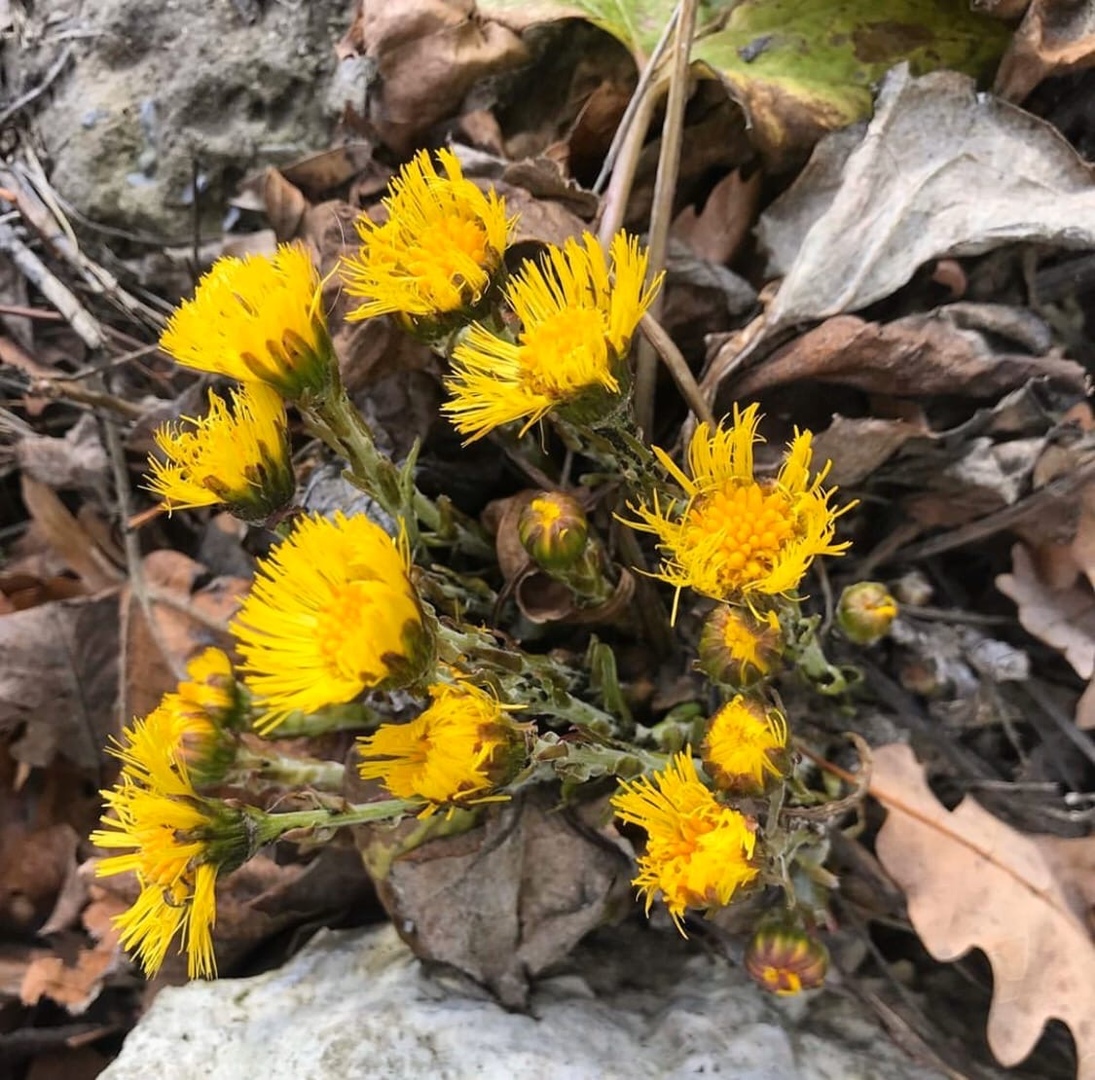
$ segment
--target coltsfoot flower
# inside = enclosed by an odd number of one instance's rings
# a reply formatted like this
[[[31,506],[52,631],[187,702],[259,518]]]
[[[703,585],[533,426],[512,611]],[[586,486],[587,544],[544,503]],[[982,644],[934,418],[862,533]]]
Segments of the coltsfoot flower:
[[[752,861],[756,843],[755,825],[741,813],[720,803],[699,778],[689,749],[675,755],[663,771],[621,783],[611,802],[618,818],[644,828],[648,835],[646,849],[638,860],[639,873],[632,883],[644,894],[647,913],[656,897],[661,897],[682,935],[684,914],[688,908],[704,909],[728,905],[738,890],[753,881],[759,871]]]
[[[452,372],[446,383],[452,399],[442,407],[460,433],[472,441],[505,424],[522,420],[524,432],[554,409],[581,419],[595,419],[614,408],[627,377],[626,357],[637,325],[656,294],[661,278],[645,285],[649,259],[636,240],[620,232],[610,245],[611,268],[597,239],[587,232],[580,241],[570,238],[563,248],[550,247],[543,262],[527,261],[506,286],[505,298],[522,324],[515,343],[476,323],[453,352]]]
[[[389,313],[398,315],[410,328],[432,337],[460,324],[460,314],[471,316],[487,295],[502,266],[502,258],[516,219],[507,219],[504,201],[492,190],[486,194],[463,176],[458,158],[446,148],[436,153],[444,174],[438,174],[427,150],[419,152],[400,172],[391,185],[391,194],[383,201],[388,221],[379,225],[363,214],[355,223],[362,243],[358,254],[344,259],[340,267],[347,294],[365,301],[346,317],[353,322]]]
[[[835,490],[822,488],[828,465],[811,478],[812,434],[796,431],[777,476],[769,481],[755,478],[753,449],[757,439],[758,412],[755,403],[741,412],[735,407],[732,427],[713,430],[704,422],[698,425],[689,443],[688,456],[690,476],[680,469],[661,448],[653,448],[659,460],[684,490],[688,500],[683,507],[640,504],[635,510],[641,520],[632,526],[655,535],[665,556],[656,576],[681,589],[687,587],[715,599],[749,602],[750,598],[793,593],[816,556],[842,554],[850,544],[834,542],[836,517],[850,507],[835,510],[829,505]]]
[[[427,815],[444,806],[466,805],[502,797],[493,793],[513,777],[526,760],[525,726],[515,724],[495,697],[465,682],[456,685],[436,684],[430,687],[431,705],[415,719],[407,723],[382,725],[373,735],[359,739],[359,775],[364,779],[378,779],[394,797],[427,801]]]
[[[754,612],[747,608],[721,605],[713,610],[705,622],[699,639],[697,667],[716,682],[742,687],[748,686],[774,673],[785,649],[782,632],[776,611]]]
[[[786,719],[779,710],[739,694],[721,708],[710,721],[702,749],[702,759],[705,767],[719,789],[740,794],[756,794],[763,791],[769,780],[785,775],[789,766],[788,740],[789,734]]]
[[[173,748],[173,753],[182,759],[195,786],[202,787],[220,782],[235,762],[238,749],[237,731],[244,725],[246,708],[234,676],[230,659],[221,649],[208,648],[187,663],[187,678],[179,683],[175,691],[164,695],[158,708],[147,720],[151,737]]]
[[[296,490],[285,410],[281,395],[269,386],[253,382],[232,393],[232,407],[221,397],[210,391],[208,413],[199,419],[184,418],[181,424],[167,424],[156,430],[155,441],[164,458],[150,457],[149,490],[159,497],[167,510],[224,504],[238,518],[260,524],[290,503]]]
[[[114,752],[123,762],[122,773],[115,788],[101,792],[107,807],[99,829],[89,838],[97,847],[123,852],[102,859],[95,868],[98,877],[133,871],[141,890],[134,905],[115,919],[123,947],[133,950],[148,976],[160,969],[173,938],[181,934],[181,950],[187,953],[190,978],[215,976],[212,930],[215,920],[214,886],[218,874],[235,868],[251,855],[249,822],[244,811],[217,800],[203,798],[195,791],[175,734],[177,717],[161,707],[126,731]]]
[[[241,669],[245,685],[253,692],[264,715],[257,727],[268,732],[296,709],[308,714],[326,706],[349,702],[365,690],[405,686],[419,678],[432,656],[417,595],[408,577],[408,557],[381,528],[362,515],[347,517],[338,511],[331,519],[316,516],[299,519],[292,532],[258,566],[254,584],[231,626],[244,662]]]
[[[321,282],[307,251],[301,245],[280,245],[273,256],[221,257],[200,280],[193,298],[183,303],[170,318],[159,346],[182,365],[247,382],[264,382],[292,401],[324,397],[337,377],[334,352],[321,303]]]
[[[759,985],[780,996],[792,996],[804,990],[816,989],[823,985],[829,964],[828,952],[822,943],[798,927],[775,925],[758,929],[746,950],[744,961],[747,972]]]

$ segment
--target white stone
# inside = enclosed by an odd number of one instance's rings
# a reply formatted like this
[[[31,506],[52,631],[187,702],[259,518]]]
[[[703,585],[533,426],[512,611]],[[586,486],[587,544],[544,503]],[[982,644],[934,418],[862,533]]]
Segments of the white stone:
[[[427,973],[389,926],[345,932],[324,931],[282,968],[248,979],[199,982],[162,991],[101,1080],[248,1080],[356,1080],[471,1080],[668,1080],[715,1076],[729,1080],[936,1080],[939,1074],[911,1063],[852,1003],[829,992],[783,1002],[755,988],[740,970],[652,931],[596,941],[575,953],[571,972],[535,984],[529,1015],[507,1012],[466,980]]]

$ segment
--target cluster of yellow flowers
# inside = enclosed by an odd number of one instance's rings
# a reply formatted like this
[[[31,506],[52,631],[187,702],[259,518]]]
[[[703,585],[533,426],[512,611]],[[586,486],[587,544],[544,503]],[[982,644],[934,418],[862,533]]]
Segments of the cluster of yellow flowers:
[[[118,924],[147,971],[156,971],[178,932],[193,976],[212,974],[213,881],[254,848],[240,834],[251,815],[197,792],[224,775],[243,711],[260,734],[374,691],[407,690],[430,703],[409,723],[386,723],[358,742],[360,777],[379,782],[392,797],[391,814],[469,806],[496,799],[536,758],[536,725],[512,720],[513,709],[568,716],[520,690],[531,661],[491,669],[493,637],[438,616],[423,597],[410,540],[429,507],[408,478],[378,456],[367,428],[347,403],[321,301],[322,282],[304,246],[283,244],[272,257],[221,258],[170,320],[161,346],[181,364],[238,381],[230,403],[212,392],[207,415],[159,430],[149,486],[168,510],[222,504],[246,521],[277,526],[281,538],[258,566],[253,586],[232,623],[243,690],[223,653],[204,655],[175,694],[125,733],[117,752],[123,770],[95,843],[129,852],[102,861],[100,873],[135,870],[142,892]],[[824,469],[811,473],[811,435],[796,433],[774,478],[758,479],[753,458],[759,417],[756,405],[735,410],[729,427],[698,426],[688,446],[686,472],[661,448],[652,452],[665,477],[656,488],[633,494],[631,527],[654,535],[663,559],[655,574],[676,589],[674,612],[685,587],[718,602],[700,642],[700,666],[715,682],[735,689],[706,725],[698,769],[689,747],[644,776],[622,783],[612,801],[617,818],[646,831],[635,883],[649,906],[660,897],[679,928],[688,910],[720,907],[764,875],[757,820],[738,806],[783,782],[792,764],[787,720],[762,694],[786,644],[781,612],[817,556],[843,553]],[[552,248],[505,280],[505,254],[515,226],[501,198],[464,178],[455,154],[439,152],[440,173],[424,151],[404,168],[383,204],[386,221],[359,220],[360,248],[338,267],[346,292],[361,301],[351,320],[393,314],[418,337],[451,347],[445,414],[470,443],[510,424],[521,434],[546,418],[588,431],[626,423],[631,342],[660,285],[636,239],[620,232],[605,251],[590,233]],[[363,515],[322,517],[291,511],[295,486],[286,403],[350,462],[352,476],[396,514],[399,540]],[[548,493],[530,502],[534,518],[522,521],[521,543],[566,581],[591,539],[582,511],[568,496]],[[583,588],[602,571],[601,554],[580,564]]]

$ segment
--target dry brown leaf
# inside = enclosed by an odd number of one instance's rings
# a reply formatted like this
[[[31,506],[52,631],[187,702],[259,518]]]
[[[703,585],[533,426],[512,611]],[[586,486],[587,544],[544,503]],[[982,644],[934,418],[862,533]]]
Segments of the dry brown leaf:
[[[1077,3],[1073,0],[1033,0],[1000,63],[995,82],[995,92],[1011,101],[1020,102],[1046,77],[1092,66],[1095,62],[1095,8],[1089,3]]]
[[[935,438],[924,423],[911,423],[906,420],[870,417],[848,419],[837,414],[828,428],[814,438],[814,451],[817,460],[831,462],[829,477],[838,486],[857,485],[883,464],[907,442],[915,438]]]
[[[159,630],[158,642],[146,624],[140,605],[127,589],[122,600],[123,610],[129,609],[125,677],[125,715],[145,715],[155,707],[164,693],[174,688],[177,681],[171,665],[180,668],[198,651],[213,644],[226,649],[232,647],[226,628],[248,586],[246,579],[231,577],[216,578],[196,589],[206,569],[179,552],[165,549],[150,553],[144,560],[146,587],[172,595],[181,607],[155,601],[151,606]],[[165,658],[159,649],[162,643],[171,657]],[[189,607],[196,615],[192,617],[183,607]]]
[[[760,200],[763,173],[757,169],[747,179],[743,178],[742,170],[737,169],[727,175],[711,190],[701,211],[689,206],[680,213],[672,225],[672,236],[688,245],[697,257],[725,265],[731,262],[754,224]]]
[[[10,748],[14,757],[30,766],[43,767],[59,752],[73,764],[99,773],[102,752],[114,728],[118,661],[118,597],[112,594],[93,598],[58,601],[0,617],[0,651],[5,659],[0,671],[0,734],[22,732]]]
[[[936,800],[910,747],[895,744],[876,749],[870,791],[889,811],[876,843],[880,861],[906,894],[910,920],[927,949],[937,960],[954,961],[975,947],[984,950],[993,969],[994,987],[986,1032],[993,1053],[1004,1066],[1015,1066],[1033,1050],[1048,1019],[1060,1019],[1072,1030],[1078,1052],[1078,1080],[1095,1080],[1095,949],[1086,920],[1091,884],[1092,839],[1072,840],[1023,835],[996,819],[968,797],[952,812]]]
[[[915,80],[901,67],[887,76],[866,134],[848,130],[822,140],[800,178],[763,214],[758,231],[771,256],[769,272],[785,278],[770,312],[770,329],[857,310],[894,293],[922,266],[939,257],[976,254],[1014,242],[1040,243],[1060,248],[1091,249],[1095,244],[1095,187],[1089,167],[1053,126],[989,95],[979,94],[972,80],[952,72],[938,72]]]
[[[15,447],[17,463],[24,472],[35,480],[55,490],[74,490],[97,493],[105,490],[109,469],[109,463],[99,435],[99,426],[90,413],[83,415],[61,438],[31,433],[20,438]]]
[[[1020,624],[1031,634],[1060,652],[1082,678],[1090,680],[1095,673],[1095,594],[1087,584],[1075,584],[1063,589],[1052,588],[1040,579],[1030,552],[1023,544],[1017,544],[1012,547],[1013,573],[997,575],[996,587],[1017,604]]]
[[[1095,729],[1095,681],[1091,681],[1087,686],[1077,703],[1074,720],[1077,727],[1083,730],[1090,730]]]
[[[109,944],[91,949],[80,949],[73,964],[66,964],[62,958],[54,955],[35,958],[27,967],[20,990],[20,997],[24,1005],[36,1005],[44,997],[62,1005],[70,1015],[81,1015],[97,998],[115,957],[115,948]]]
[[[945,307],[926,314],[911,315],[886,324],[867,322],[851,314],[833,317],[776,352],[764,363],[732,381],[734,397],[749,399],[774,386],[806,380],[834,383],[870,392],[901,396],[960,395],[981,399],[995,397],[1024,385],[1032,378],[1043,377],[1068,390],[1083,393],[1085,374],[1081,365],[1061,358],[994,352],[980,333],[954,325]],[[721,372],[724,365],[717,354],[711,364],[711,372]],[[704,386],[718,386],[709,372]]]
[[[363,830],[359,839],[368,866],[385,866],[377,882],[377,890],[396,928],[419,957],[450,964],[491,988],[511,1008],[526,1004],[529,979],[566,955],[587,932],[604,923],[629,895],[629,865],[622,853],[592,838],[592,830],[558,807],[557,799],[542,788],[492,811],[483,826],[462,834],[427,843],[392,861],[392,846],[405,837],[407,827]],[[594,817],[599,808],[592,806],[586,810]]]
[[[376,64],[377,79],[367,96],[368,121],[383,143],[406,155],[418,146],[424,133],[437,122],[458,112],[466,94],[480,78],[500,73],[528,61],[530,54],[518,35],[497,23],[477,18],[472,0],[389,0],[384,4],[359,3],[352,26],[338,49],[340,58],[363,55]]]
[[[68,510],[53,490],[24,472],[20,478],[21,495],[28,512],[41,529],[51,547],[70,569],[80,577],[89,592],[96,592],[120,584],[124,576],[80,523]]]

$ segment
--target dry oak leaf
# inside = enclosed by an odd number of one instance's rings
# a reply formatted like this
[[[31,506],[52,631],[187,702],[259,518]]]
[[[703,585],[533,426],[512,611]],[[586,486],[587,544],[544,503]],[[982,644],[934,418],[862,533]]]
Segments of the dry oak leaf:
[[[1016,603],[1020,623],[1030,634],[1059,651],[1082,678],[1089,680],[1095,675],[1095,594],[1086,583],[1080,582],[1064,588],[1055,588],[1041,579],[1030,553],[1023,544],[1015,544],[1012,550],[1013,573],[998,575],[995,582],[998,589]]]
[[[928,951],[939,961],[954,961],[975,947],[984,951],[993,969],[994,987],[987,1027],[988,1044],[1001,1064],[1011,1067],[1024,1060],[1035,1046],[1048,1019],[1057,1018],[1069,1027],[1077,1044],[1078,1080],[1095,1080],[1095,948],[1085,918],[1090,889],[1063,875],[1084,873],[1091,858],[1063,856],[1062,850],[1092,845],[1091,838],[1065,841],[1054,837],[1024,835],[994,818],[968,797],[953,811],[947,811],[928,788],[923,769],[908,746],[893,743],[875,751],[870,792],[889,812],[877,839],[877,853],[884,867],[906,894],[910,920]]]

